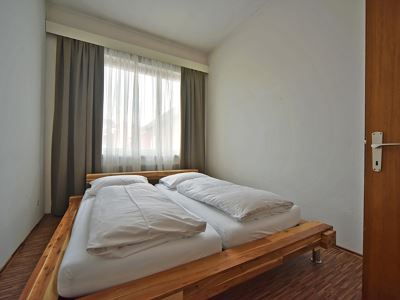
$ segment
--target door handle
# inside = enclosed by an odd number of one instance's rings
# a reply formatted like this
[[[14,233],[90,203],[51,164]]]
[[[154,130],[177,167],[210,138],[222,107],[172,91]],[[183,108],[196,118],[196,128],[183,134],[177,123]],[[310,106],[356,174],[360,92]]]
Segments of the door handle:
[[[371,147],[374,149],[380,148],[384,146],[400,146],[400,143],[381,143],[377,144],[371,144]]]
[[[372,135],[372,142],[371,146],[372,150],[372,165],[373,171],[378,172],[380,172],[382,167],[382,147],[387,146],[400,146],[400,143],[383,143],[383,132],[373,132]]]

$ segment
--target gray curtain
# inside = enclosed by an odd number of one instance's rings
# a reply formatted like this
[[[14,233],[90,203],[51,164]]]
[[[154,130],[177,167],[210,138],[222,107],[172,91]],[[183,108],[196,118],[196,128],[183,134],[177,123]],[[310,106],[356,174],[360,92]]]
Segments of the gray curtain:
[[[185,68],[181,68],[181,73],[181,168],[196,168],[203,172],[205,167],[205,82],[206,74],[201,72]]]
[[[101,146],[102,130],[104,70],[104,48],[99,46],[64,37],[58,36],[57,41],[56,71],[55,104],[52,144],[52,214],[57,215],[63,215],[68,205],[68,196],[77,195],[84,193],[86,173],[101,171]]]

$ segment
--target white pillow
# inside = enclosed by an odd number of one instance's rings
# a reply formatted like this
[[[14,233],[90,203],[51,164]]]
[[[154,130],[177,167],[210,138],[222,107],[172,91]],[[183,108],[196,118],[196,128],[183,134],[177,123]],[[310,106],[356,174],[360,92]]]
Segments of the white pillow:
[[[159,182],[164,185],[170,189],[176,189],[176,186],[181,183],[187,180],[188,180],[201,177],[209,177],[206,175],[201,173],[195,172],[187,172],[183,173],[179,173],[174,175],[167,176],[160,179]]]
[[[136,183],[148,183],[148,181],[146,177],[138,175],[116,175],[114,176],[108,176],[100,178],[97,179],[91,182],[91,187],[88,191],[89,195],[96,195],[99,190],[104,187],[111,186],[117,186],[128,185]]]

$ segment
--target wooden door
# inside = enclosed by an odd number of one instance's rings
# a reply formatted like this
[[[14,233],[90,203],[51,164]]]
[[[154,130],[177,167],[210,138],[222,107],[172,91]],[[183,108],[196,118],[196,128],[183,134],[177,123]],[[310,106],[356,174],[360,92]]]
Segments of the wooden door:
[[[371,133],[377,131],[383,132],[383,143],[400,142],[400,0],[366,0],[366,119],[365,174],[364,234],[364,254],[363,299],[400,299],[400,146],[388,146],[382,147],[382,172],[373,172],[372,165]]]

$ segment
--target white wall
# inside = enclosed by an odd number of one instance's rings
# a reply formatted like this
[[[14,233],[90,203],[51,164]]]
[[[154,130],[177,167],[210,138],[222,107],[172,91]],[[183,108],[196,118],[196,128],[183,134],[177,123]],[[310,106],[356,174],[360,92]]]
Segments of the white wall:
[[[8,0],[0,2],[0,138],[1,142],[0,149],[0,269],[43,215],[43,185],[42,180],[43,158],[43,120],[43,84],[45,45],[45,5],[43,0]]]
[[[300,205],[304,218],[324,220],[336,228],[339,245],[361,253],[362,249],[364,97],[364,0],[271,0],[250,19],[240,26],[210,55],[209,98],[207,105],[207,168],[210,174],[236,182],[270,190],[283,195]]]

